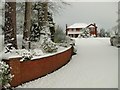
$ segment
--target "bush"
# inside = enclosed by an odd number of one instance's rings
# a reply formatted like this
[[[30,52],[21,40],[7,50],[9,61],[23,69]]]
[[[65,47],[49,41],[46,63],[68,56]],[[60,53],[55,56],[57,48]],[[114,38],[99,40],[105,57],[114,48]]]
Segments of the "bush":
[[[53,52],[57,52],[58,47],[57,46],[55,43],[50,40],[51,39],[46,37],[43,42],[41,46],[41,48],[42,48],[44,52],[52,53]]]
[[[0,62],[0,83],[2,84],[2,88],[6,89],[10,88],[10,84],[9,84],[12,79],[13,75],[10,74],[10,69],[9,64],[8,66],[5,62],[1,61]]]
[[[64,42],[66,37],[65,33],[64,33],[62,28],[59,26],[57,26],[57,27],[54,34],[54,42],[57,43],[63,43]]]

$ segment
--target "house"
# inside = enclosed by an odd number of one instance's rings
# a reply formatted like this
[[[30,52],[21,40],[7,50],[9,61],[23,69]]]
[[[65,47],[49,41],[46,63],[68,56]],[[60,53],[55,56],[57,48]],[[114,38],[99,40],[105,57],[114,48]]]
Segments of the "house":
[[[97,37],[97,27],[95,23],[93,24],[80,23],[76,23],[70,26],[67,26],[66,24],[66,35],[70,36],[71,37],[76,37],[74,38],[78,37],[78,35],[82,33],[84,29],[88,29],[90,34],[90,36],[94,36]]]

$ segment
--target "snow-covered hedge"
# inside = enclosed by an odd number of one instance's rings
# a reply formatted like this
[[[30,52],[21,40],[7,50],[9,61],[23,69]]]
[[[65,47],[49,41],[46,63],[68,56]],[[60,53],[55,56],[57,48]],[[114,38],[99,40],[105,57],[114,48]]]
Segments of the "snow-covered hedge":
[[[24,49],[18,50],[16,50],[16,53],[20,56],[23,58],[19,61],[22,61],[31,60],[33,56],[40,56],[44,54],[41,49],[37,48],[39,49],[35,48],[37,49],[29,50]]]
[[[10,88],[10,84],[9,84],[13,77],[14,76],[10,74],[10,71],[11,67],[10,69],[9,65],[2,61],[0,61],[0,84],[2,84],[2,88],[6,89]]]
[[[66,37],[65,33],[64,33],[62,28],[59,26],[57,26],[54,34],[54,42],[57,43],[63,43],[63,41],[64,41]]]
[[[75,44],[75,40],[70,38],[69,36],[66,36],[64,40],[59,43],[56,43],[60,46],[65,47],[69,47],[70,45],[74,46]]]

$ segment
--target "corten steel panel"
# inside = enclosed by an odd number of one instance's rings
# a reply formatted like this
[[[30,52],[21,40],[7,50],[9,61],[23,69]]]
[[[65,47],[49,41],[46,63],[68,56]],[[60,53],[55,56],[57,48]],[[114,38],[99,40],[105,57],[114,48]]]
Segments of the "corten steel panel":
[[[52,56],[41,58],[39,59],[26,61],[20,62],[20,58],[19,60],[11,59],[8,61],[8,63],[12,68],[11,73],[14,74],[14,77],[12,81],[11,82],[11,86],[13,86],[14,87],[26,82],[30,81],[43,76],[48,74],[49,73],[50,73],[58,69],[64,65],[67,64],[70,59],[72,55],[72,48],[71,48],[66,51]]]
[[[13,58],[15,59],[6,60],[2,60],[5,61],[8,65],[9,63],[10,68],[11,66],[11,71],[10,71],[13,76],[14,74],[14,77],[13,77],[11,82],[10,83],[13,87],[18,85],[21,84],[21,80],[19,79],[21,79],[20,66],[20,61],[19,60],[21,59],[17,58]]]

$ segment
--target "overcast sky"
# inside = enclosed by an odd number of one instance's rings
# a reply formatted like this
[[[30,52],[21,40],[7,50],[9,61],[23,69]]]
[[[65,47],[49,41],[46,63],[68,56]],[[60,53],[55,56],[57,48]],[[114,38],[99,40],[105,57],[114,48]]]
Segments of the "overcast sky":
[[[93,1],[95,0],[89,0],[92,2],[88,2],[88,0],[83,0],[87,2],[80,2],[80,0],[65,0],[68,1],[73,1],[71,2],[67,2],[71,5],[69,5],[62,9],[64,10],[59,11],[59,14],[54,15],[54,21],[59,25],[65,30],[65,25],[68,24],[68,26],[69,26],[75,23],[87,23],[87,24],[91,23],[95,23],[97,24],[99,29],[102,28],[106,29],[107,30],[116,25],[117,25],[118,14],[117,15],[118,7],[118,3],[117,1],[119,0],[113,0],[115,1],[117,2],[113,2],[114,1],[112,0],[108,0],[112,2],[109,2],[106,0],[102,0],[107,2],[101,2],[101,0],[98,0],[98,2]],[[0,6],[1,8],[1,4],[0,2]],[[1,0],[0,1],[1,3]]]
[[[54,20],[54,21],[65,29],[65,24],[68,24],[68,26],[75,23],[88,23],[86,24],[92,23],[96,23],[98,26],[98,28],[103,28],[107,30],[116,25],[117,25],[117,21],[116,23],[118,17],[117,13],[118,9],[118,3],[116,2],[68,2],[72,5],[66,6],[67,7],[63,9],[65,10],[61,10],[61,13],[59,15],[55,15]]]

